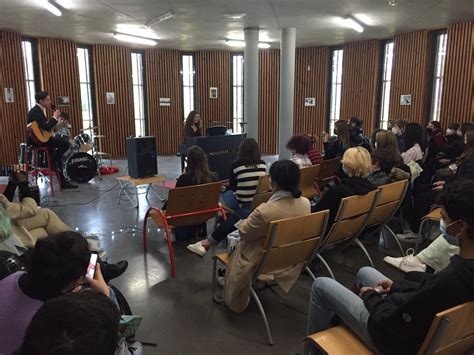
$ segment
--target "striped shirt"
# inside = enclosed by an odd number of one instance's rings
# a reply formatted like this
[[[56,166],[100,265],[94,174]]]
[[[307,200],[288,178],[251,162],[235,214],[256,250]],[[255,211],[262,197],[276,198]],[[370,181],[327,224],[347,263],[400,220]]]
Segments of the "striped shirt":
[[[261,159],[256,166],[245,166],[242,161],[238,160],[233,163],[229,181],[230,188],[235,194],[237,200],[240,204],[249,203],[252,201],[257,189],[259,178],[261,176],[266,175],[266,163]]]

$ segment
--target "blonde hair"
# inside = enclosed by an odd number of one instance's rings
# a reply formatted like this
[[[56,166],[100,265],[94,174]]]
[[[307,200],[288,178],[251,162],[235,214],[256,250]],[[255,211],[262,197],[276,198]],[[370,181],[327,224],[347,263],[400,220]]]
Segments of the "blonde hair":
[[[361,147],[353,147],[346,150],[342,159],[342,163],[347,171],[347,175],[351,176],[360,177],[364,178],[368,176],[371,170],[371,157],[369,153],[365,148]]]

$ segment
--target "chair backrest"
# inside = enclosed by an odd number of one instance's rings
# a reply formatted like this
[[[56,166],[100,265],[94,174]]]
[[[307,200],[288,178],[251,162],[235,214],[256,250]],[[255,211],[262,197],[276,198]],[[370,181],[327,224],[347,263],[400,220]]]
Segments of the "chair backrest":
[[[334,177],[341,164],[340,159],[335,159],[327,160],[323,160],[320,165],[320,168],[318,176],[317,175],[318,180],[325,180]]]
[[[470,302],[456,306],[435,315],[431,326],[423,343],[417,354],[444,354],[442,355],[466,354],[470,350],[474,349],[474,318],[474,302]]]
[[[303,196],[309,199],[313,198],[316,194],[314,186],[320,170],[321,165],[318,164],[300,169],[300,179],[299,188]]]
[[[372,227],[386,223],[396,212],[402,203],[408,187],[408,180],[404,180],[380,186],[379,189],[380,193],[376,205],[369,218],[367,223],[367,227]]]
[[[263,252],[263,255],[254,278],[255,281],[261,273],[269,273],[273,271],[280,270],[297,264],[310,262],[312,259],[321,236],[323,236],[327,225],[329,210],[319,212],[297,217],[289,218],[270,222],[265,243],[266,246]]]
[[[219,207],[219,201],[221,189],[221,182],[212,183],[176,188],[170,190],[167,205],[166,216],[169,217],[185,213],[189,213],[211,209]],[[176,227],[194,225],[202,223],[215,216],[218,212],[214,211],[205,213],[173,218],[168,221],[169,224]]]
[[[258,186],[257,184],[256,194],[259,194],[271,191],[269,179],[269,175],[263,175],[259,177]]]
[[[273,191],[268,191],[270,192],[261,193],[254,195],[254,197],[251,203],[250,209],[252,211],[261,204],[266,202],[269,200],[273,193]]]
[[[378,189],[363,195],[356,195],[348,197],[342,199],[334,222],[330,227],[329,231],[324,238],[321,244],[321,248],[328,245],[337,243],[355,238],[360,234],[365,227],[369,217],[376,204],[379,193]]]

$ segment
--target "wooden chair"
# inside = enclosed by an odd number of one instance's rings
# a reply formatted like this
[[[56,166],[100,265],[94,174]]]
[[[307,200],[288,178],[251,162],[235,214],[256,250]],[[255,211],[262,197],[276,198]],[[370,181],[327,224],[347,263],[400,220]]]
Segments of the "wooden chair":
[[[372,267],[375,267],[372,260],[366,249],[357,237],[365,228],[371,214],[377,203],[380,192],[378,190],[374,190],[365,195],[356,195],[342,199],[334,222],[320,244],[316,255],[328,271],[333,279],[335,279],[333,272],[325,260],[320,254],[328,248],[336,245],[353,241],[360,247],[368,259]]]
[[[297,217],[274,221],[269,223],[266,238],[264,242],[265,247],[262,253],[260,261],[252,278],[254,284],[261,274],[267,274],[301,263],[309,270],[307,266],[312,260],[321,236],[323,235],[327,225],[329,211],[325,210],[320,212]],[[217,260],[225,265],[229,262],[230,255],[225,253],[214,256],[212,286],[212,295],[215,302],[220,303],[224,300],[216,295],[216,280]],[[274,345],[270,329],[264,309],[252,285],[250,291],[252,298],[256,301],[264,322],[268,338],[270,345]]]
[[[471,319],[474,319],[474,302],[469,302],[436,314],[429,330],[417,354],[422,355],[428,354],[445,355],[465,354],[474,348],[474,324]],[[352,331],[343,326],[337,326],[311,335],[306,337],[305,350],[305,354],[308,354],[310,341],[329,354],[373,354]]]
[[[332,159],[330,160],[323,160],[320,166],[319,173],[317,177],[315,187],[319,196],[320,196],[322,190],[327,184],[333,180],[340,181],[336,174],[341,165],[340,159]]]
[[[270,198],[273,194],[273,191],[257,194],[255,195],[251,203],[250,209],[252,211],[262,203],[266,203]]]
[[[405,255],[404,251],[400,243],[395,234],[387,224],[399,209],[403,201],[409,184],[408,179],[380,186],[379,189],[379,197],[376,205],[369,217],[366,227],[366,231],[369,231],[369,235],[379,231],[383,237],[383,229],[387,230],[396,242],[403,256]]]
[[[317,193],[315,189],[316,184],[315,183],[320,171],[321,165],[315,165],[307,167],[300,169],[300,179],[299,188],[303,196],[311,200]]]
[[[257,194],[263,193],[271,191],[269,177],[269,175],[264,175],[259,177],[256,193]]]
[[[166,210],[153,207],[149,208],[145,214],[143,228],[143,238],[144,252],[147,252],[147,227],[148,219],[151,218],[159,227],[164,228],[167,239],[170,256],[170,264],[172,277],[175,277],[174,253],[171,241],[170,226],[175,228],[195,225],[199,225],[214,217],[221,212],[225,221],[226,214],[223,208],[219,204],[219,200],[221,189],[221,182],[212,183],[171,189],[169,193]]]

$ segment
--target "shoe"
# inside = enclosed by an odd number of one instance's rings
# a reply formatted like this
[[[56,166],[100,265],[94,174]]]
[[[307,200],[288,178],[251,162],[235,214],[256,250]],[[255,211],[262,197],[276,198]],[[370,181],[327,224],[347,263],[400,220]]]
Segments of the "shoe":
[[[207,250],[203,247],[201,241],[199,241],[193,244],[189,244],[187,247],[188,250],[202,257],[206,254]]]
[[[71,189],[78,188],[78,185],[75,185],[73,184],[68,181],[64,181],[61,185],[61,188],[64,189]]]
[[[396,234],[397,239],[402,242],[413,243],[417,244],[422,242],[422,236],[410,230],[406,230],[403,234]]]
[[[120,276],[125,272],[128,267],[128,262],[126,261],[120,261],[114,264],[111,264],[105,261],[102,261],[101,267],[102,267],[101,271],[105,281],[107,283],[111,280],[116,278]]]
[[[422,263],[418,258],[414,256],[414,250],[411,248],[407,250],[407,255],[404,257],[400,257],[396,258],[388,256],[384,257],[384,261],[389,264],[406,273],[411,271],[426,272],[426,264]]]

